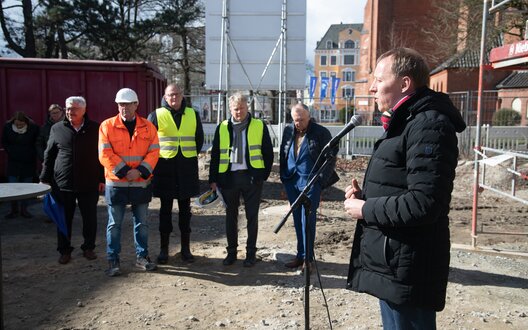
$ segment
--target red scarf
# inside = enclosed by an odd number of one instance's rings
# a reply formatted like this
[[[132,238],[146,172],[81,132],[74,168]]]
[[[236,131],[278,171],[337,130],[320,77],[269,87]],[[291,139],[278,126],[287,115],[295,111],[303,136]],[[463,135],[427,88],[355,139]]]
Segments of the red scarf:
[[[395,106],[392,108],[384,112],[381,117],[382,124],[385,131],[387,130],[392,116],[398,108],[414,94],[415,93],[411,93],[411,94],[405,96],[397,102]]]

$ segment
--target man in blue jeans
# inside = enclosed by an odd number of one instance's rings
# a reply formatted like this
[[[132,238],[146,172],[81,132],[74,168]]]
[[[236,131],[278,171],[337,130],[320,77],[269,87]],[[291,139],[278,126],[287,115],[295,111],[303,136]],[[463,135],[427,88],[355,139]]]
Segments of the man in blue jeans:
[[[280,178],[284,185],[290,205],[296,200],[312,177],[318,170],[322,162],[315,167],[317,159],[322,150],[331,139],[331,135],[328,129],[312,121],[310,117],[310,113],[306,105],[300,103],[292,106],[291,113],[293,123],[285,127],[280,150]],[[289,268],[296,268],[302,266],[303,271],[307,268],[311,274],[312,268],[314,242],[316,230],[316,212],[318,208],[322,189],[334,184],[339,179],[334,170],[335,166],[335,157],[321,174],[318,180],[312,187],[307,195],[311,203],[310,217],[306,221],[304,213],[304,207],[298,207],[293,213],[294,223],[297,241],[297,252],[296,257],[284,265]],[[305,228],[307,224],[309,231],[309,238],[305,234]]]
[[[152,123],[136,114],[138,106],[138,98],[136,93],[128,88],[123,88],[117,92],[115,100],[118,106],[119,115],[106,120],[101,124],[99,132],[99,159],[105,170],[106,187],[105,192],[105,198],[108,205],[107,246],[107,258],[109,262],[109,267],[106,273],[110,277],[120,275],[120,269],[119,254],[121,250],[121,227],[127,204],[131,204],[134,224],[134,237],[136,252],[136,266],[142,270],[151,271],[157,268],[156,264],[151,262],[148,253],[148,221],[147,217],[148,205],[152,197],[151,178],[159,156],[159,145],[157,131]]]

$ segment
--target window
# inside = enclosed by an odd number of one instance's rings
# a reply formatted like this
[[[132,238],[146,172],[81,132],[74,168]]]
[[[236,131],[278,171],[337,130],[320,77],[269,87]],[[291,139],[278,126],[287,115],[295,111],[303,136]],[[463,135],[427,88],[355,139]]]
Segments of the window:
[[[320,58],[320,65],[322,66],[326,66],[327,64],[327,57],[326,55],[322,55]]]
[[[330,65],[336,65],[337,63],[337,57],[335,56],[330,56]]]
[[[355,56],[353,55],[344,55],[344,63],[342,64],[347,65],[354,65],[355,63],[354,64],[355,60],[354,62]]]
[[[320,73],[320,77],[323,78],[323,77],[327,77],[327,72],[325,71],[321,71]]]
[[[522,102],[520,98],[515,98],[512,102],[511,108],[519,113],[521,113],[521,110]]]
[[[336,77],[336,72],[330,72],[330,77]]]
[[[354,88],[351,88],[350,86],[346,86],[342,88],[342,97],[345,98],[350,97],[348,98],[353,98],[354,96]]]
[[[344,45],[344,48],[354,48],[354,42],[351,40],[347,40]]]
[[[355,81],[355,71],[344,71],[343,74],[343,81],[350,82]]]
[[[331,49],[333,48],[333,44],[332,40],[327,40],[326,43],[326,47],[327,49]]]

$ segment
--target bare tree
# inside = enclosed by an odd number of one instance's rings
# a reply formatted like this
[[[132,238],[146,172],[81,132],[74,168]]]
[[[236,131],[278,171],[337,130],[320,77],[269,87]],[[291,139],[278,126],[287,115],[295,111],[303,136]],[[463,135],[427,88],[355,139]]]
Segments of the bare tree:
[[[430,56],[445,60],[450,56],[463,51],[470,50],[479,49],[481,41],[481,35],[483,4],[482,0],[434,0],[434,15],[429,16],[430,21],[435,23],[422,27],[422,32],[429,43],[435,46],[435,52]],[[495,47],[504,41],[504,35],[513,35],[520,37],[524,32],[524,23],[528,17],[528,3],[526,0],[510,1],[510,8],[490,17],[486,36],[489,47]]]
[[[193,74],[199,74],[203,75],[203,69],[205,61],[205,35],[203,26],[204,12],[204,8],[201,0],[165,0],[158,3],[161,10],[156,16],[156,20],[161,24],[161,32],[166,41],[162,47],[158,59],[161,66],[169,69],[173,74],[171,79],[180,81],[184,94],[191,94],[191,81]]]
[[[33,14],[33,6],[31,0],[22,0],[7,6],[7,1],[2,1],[0,8],[0,23],[5,40],[7,43],[7,47],[11,49],[15,52],[24,57],[37,57],[37,52],[35,38]],[[19,18],[21,18],[22,22],[18,22]]]

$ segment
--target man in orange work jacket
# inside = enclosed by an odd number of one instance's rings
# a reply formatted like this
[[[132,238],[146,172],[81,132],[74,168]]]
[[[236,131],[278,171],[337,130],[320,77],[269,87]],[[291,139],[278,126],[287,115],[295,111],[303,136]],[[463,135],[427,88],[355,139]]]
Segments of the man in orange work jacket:
[[[120,274],[119,254],[121,250],[121,226],[127,204],[131,204],[134,224],[134,237],[136,253],[136,266],[142,270],[151,271],[157,268],[156,264],[151,262],[148,253],[148,226],[147,217],[148,205],[152,197],[151,177],[159,157],[159,143],[156,129],[152,123],[136,114],[138,106],[138,96],[132,89],[124,88],[117,92],[115,101],[118,105],[119,114],[106,120],[100,125],[99,136],[99,159],[105,170],[105,178],[106,182],[105,197],[108,207],[107,244],[107,258],[109,262],[109,267],[105,274],[112,277]]]

